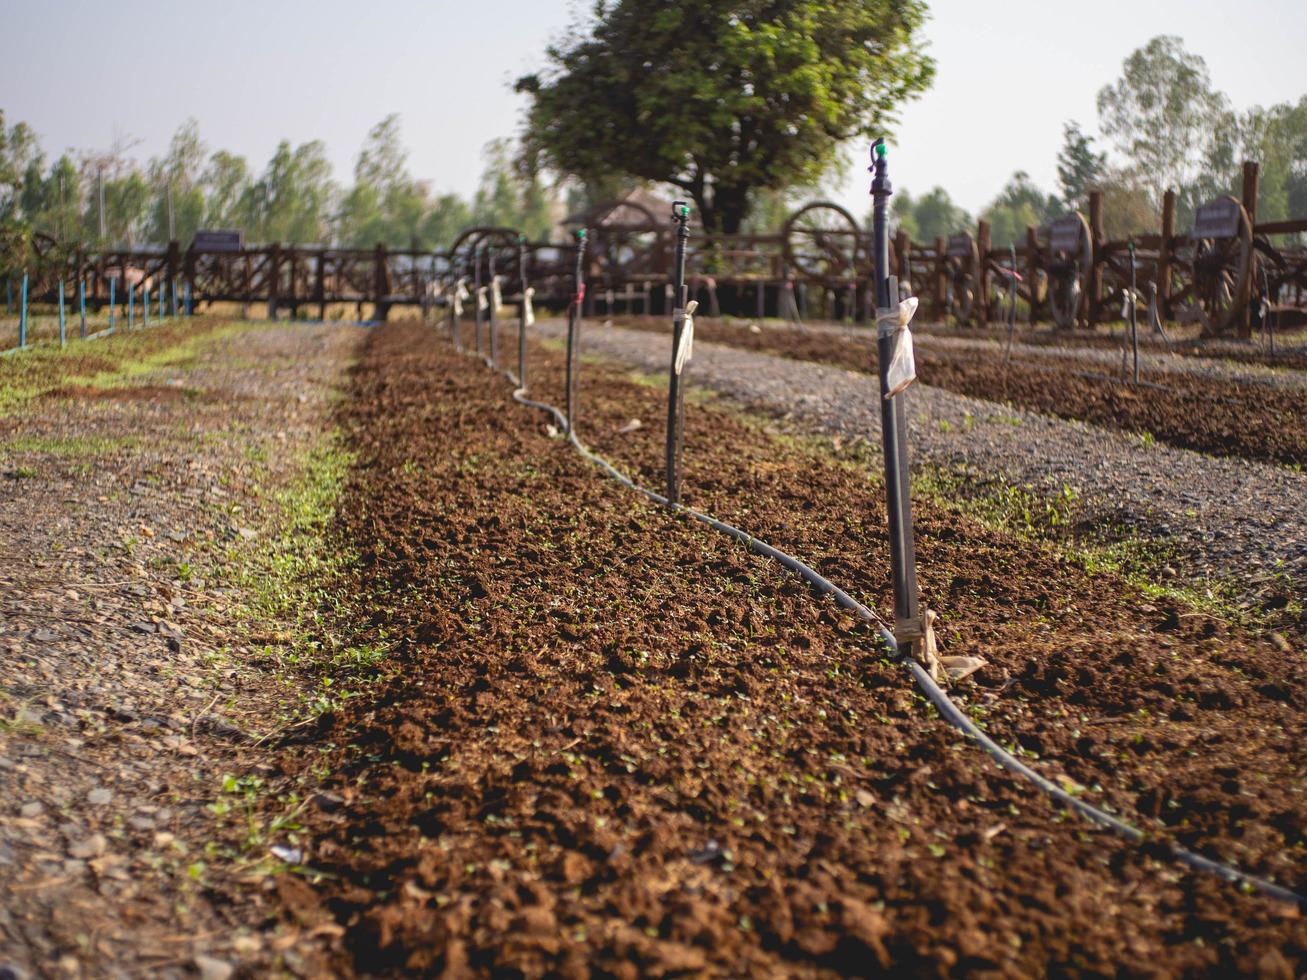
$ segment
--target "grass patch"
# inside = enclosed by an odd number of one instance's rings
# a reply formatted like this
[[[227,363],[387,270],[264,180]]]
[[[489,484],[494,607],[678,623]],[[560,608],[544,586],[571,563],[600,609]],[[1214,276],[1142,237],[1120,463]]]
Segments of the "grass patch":
[[[204,318],[193,318],[146,330],[124,331],[93,341],[72,341],[66,347],[40,346],[0,360],[0,416],[11,414],[29,400],[70,383],[100,388],[116,387],[153,372],[193,364],[207,346],[224,338],[260,326],[250,322],[235,322]]]
[[[0,460],[13,455],[30,453],[54,456],[62,458],[82,458],[99,456],[123,449],[134,448],[142,443],[139,436],[99,437],[82,436],[50,437],[21,436],[0,442]]]
[[[247,625],[244,635],[294,694],[282,704],[278,725],[285,725],[332,710],[383,676],[389,647],[382,641],[356,646],[338,625],[351,620],[351,599],[344,573],[357,556],[332,537],[330,526],[354,455],[344,447],[342,433],[334,432],[322,443],[305,452],[297,479],[271,494],[278,525],[269,535],[235,543],[228,550],[226,580],[243,596],[235,617]],[[276,630],[270,643],[267,634],[270,626]]]

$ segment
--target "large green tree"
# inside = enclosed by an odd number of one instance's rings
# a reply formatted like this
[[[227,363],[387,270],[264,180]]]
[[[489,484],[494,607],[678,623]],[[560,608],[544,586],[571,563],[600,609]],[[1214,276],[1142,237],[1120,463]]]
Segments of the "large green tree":
[[[924,52],[918,34],[927,10],[922,0],[598,0],[589,34],[548,49],[549,71],[519,79],[517,89],[531,95],[525,142],[559,172],[594,181],[616,173],[676,185],[696,202],[706,227],[730,233],[739,230],[755,192],[815,180],[835,162],[843,141],[885,131],[901,104],[926,88],[933,75],[933,62]]]

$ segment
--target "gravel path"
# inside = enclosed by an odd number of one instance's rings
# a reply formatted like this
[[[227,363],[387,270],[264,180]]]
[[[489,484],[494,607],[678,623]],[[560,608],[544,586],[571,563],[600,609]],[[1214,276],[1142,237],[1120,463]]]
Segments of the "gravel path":
[[[78,379],[0,419],[0,743],[0,976],[200,976],[263,975],[296,956],[293,937],[275,954],[267,945],[257,901],[240,909],[220,908],[207,888],[229,857],[215,810],[229,775],[257,761],[248,739],[276,724],[279,691],[270,672],[251,667],[230,617],[246,598],[220,578],[232,548],[265,548],[262,526],[275,515],[274,491],[295,475],[303,451],[320,442],[362,331],[346,327],[255,327],[205,339],[192,354],[145,374],[128,373],[96,387],[78,387]],[[267,855],[265,843],[242,872]]]
[[[1307,575],[1307,475],[1285,467],[1212,457],[1159,444],[1145,444],[1137,438],[918,385],[910,390],[908,400],[912,457],[984,484],[995,479],[1059,499],[1069,487],[1075,494],[1083,517],[1106,531],[1152,536],[1177,546],[1179,576],[1190,581],[1212,576],[1233,580],[1245,601],[1281,603],[1283,595],[1301,596]],[[810,431],[879,442],[879,412],[868,375],[701,342],[696,344],[688,382],[780,415]],[[640,371],[666,372],[670,341],[662,335],[586,323],[584,352],[610,358]],[[540,326],[547,335],[563,336],[563,325],[554,320]]]

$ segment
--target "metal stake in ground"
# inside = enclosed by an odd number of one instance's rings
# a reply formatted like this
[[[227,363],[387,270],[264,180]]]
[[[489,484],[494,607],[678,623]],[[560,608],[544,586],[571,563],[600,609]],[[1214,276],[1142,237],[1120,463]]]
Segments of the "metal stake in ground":
[[[487,248],[488,263],[487,267],[489,296],[487,315],[489,354],[491,368],[498,369],[497,350],[497,280],[495,258],[495,250],[492,246]]]
[[[566,418],[569,433],[574,432],[577,408],[577,391],[579,371],[579,331],[585,293],[584,268],[584,256],[587,239],[587,230],[583,228],[577,231],[576,261],[574,277],[575,289],[573,300],[569,307],[566,367]]]
[[[481,283],[482,248],[478,245],[474,251],[474,346],[477,356],[483,356],[482,327],[482,316],[484,307],[485,297]]]
[[[521,233],[518,238],[518,252],[521,299],[519,307],[519,335],[518,364],[519,387],[524,390],[527,388],[527,377],[526,330],[528,325],[528,318],[532,311],[532,291],[529,286],[526,268],[526,237]]]
[[[897,337],[896,323],[905,329],[907,325],[897,318],[900,305],[896,277],[889,276],[888,235],[889,198],[893,192],[887,171],[886,144],[878,138],[872,146],[873,225],[882,436],[895,610],[895,636],[901,649],[908,650],[928,669],[937,673],[932,623],[933,615],[928,609],[923,616],[919,602],[909,483],[905,396],[891,388],[890,371],[898,341],[910,343],[910,337]]]
[[[1136,388],[1139,384],[1139,356],[1137,324],[1136,260],[1135,243],[1130,240],[1128,247],[1130,266],[1130,300],[1129,304],[1130,324],[1130,336],[1133,359],[1133,382]]]
[[[693,331],[693,307],[689,305],[685,281],[686,247],[689,235],[689,206],[683,202],[678,201],[673,203],[673,217],[676,224],[676,240],[673,285],[673,339],[670,374],[666,439],[666,497],[672,505],[680,502],[680,474],[679,463],[683,442],[683,389],[681,383],[681,374],[688,357]]]
[[[453,282],[449,297],[449,319],[452,343],[456,352],[462,353],[462,346],[460,334],[460,322],[462,311],[462,303],[465,290],[463,278],[456,275],[456,271],[452,271],[450,278]]]

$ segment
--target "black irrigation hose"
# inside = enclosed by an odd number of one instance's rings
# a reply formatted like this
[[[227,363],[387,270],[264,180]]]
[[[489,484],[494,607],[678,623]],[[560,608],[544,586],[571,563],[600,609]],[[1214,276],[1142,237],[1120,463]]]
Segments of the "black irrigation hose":
[[[519,404],[551,413],[574,448],[616,481],[655,502],[669,507],[741,541],[748,549],[772,558],[802,577],[822,595],[831,595],[838,604],[876,626],[891,654],[906,664],[920,689],[949,724],[974,741],[1004,769],[1023,777],[1083,818],[1114,831],[1134,844],[1148,841],[1147,833],[1118,817],[1078,798],[1026,765],[978,728],[916,660],[901,653],[895,638],[879,616],[802,561],[733,526],[679,503],[670,503],[664,496],[637,484],[581,442],[558,407],[528,398],[517,377],[509,370],[504,374],[515,387],[512,397]],[[1252,889],[1307,910],[1307,896],[1171,843],[1167,849],[1172,859],[1241,887]]]

